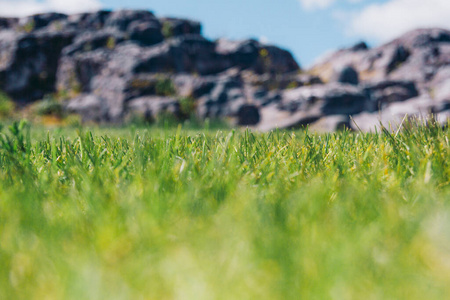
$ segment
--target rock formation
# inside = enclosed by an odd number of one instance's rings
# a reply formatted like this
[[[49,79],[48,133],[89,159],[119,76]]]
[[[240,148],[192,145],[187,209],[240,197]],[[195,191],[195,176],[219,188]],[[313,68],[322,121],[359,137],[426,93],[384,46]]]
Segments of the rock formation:
[[[445,124],[450,102],[450,31],[436,28],[415,30],[407,33],[391,42],[372,49],[360,46],[340,50],[324,58],[312,67],[310,72],[319,76],[326,82],[334,80],[336,71],[350,66],[358,73],[360,80],[360,87],[366,95],[368,104],[366,112],[360,116],[354,116],[355,121],[359,121],[360,127],[365,129],[381,121],[387,126],[389,122],[393,124],[401,122],[405,115],[424,118],[433,113],[441,121]]]
[[[307,125],[328,130],[350,127],[371,130],[380,120],[386,124],[400,122],[405,114],[423,116],[434,113],[443,123],[450,112],[450,31],[439,29],[424,29],[413,31],[387,44],[371,49],[363,42],[347,49],[340,50],[322,59],[309,70],[302,70],[289,52],[275,46],[262,44],[255,40],[233,41],[222,39],[211,41],[202,36],[202,24],[190,20],[171,18],[159,18],[149,11],[123,10],[114,12],[108,11],[71,15],[50,13],[21,18],[0,18],[0,89],[18,103],[25,105],[41,99],[50,94],[57,94],[66,111],[79,114],[87,121],[120,123],[139,117],[152,122],[162,114],[181,119],[194,115],[200,118],[218,118],[231,120],[237,125],[252,126],[261,130],[270,130],[274,128],[294,128]],[[349,122],[351,116],[358,124]]]

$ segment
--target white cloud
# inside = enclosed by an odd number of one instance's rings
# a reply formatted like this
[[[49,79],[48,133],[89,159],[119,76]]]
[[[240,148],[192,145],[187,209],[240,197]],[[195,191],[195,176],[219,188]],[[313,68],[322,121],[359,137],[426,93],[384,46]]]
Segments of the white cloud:
[[[410,30],[425,27],[439,27],[450,28],[450,0],[391,0],[385,3],[369,5],[353,16],[348,24],[350,33],[368,38],[372,38],[382,42],[396,37]]]
[[[320,9],[326,9],[332,6],[334,3],[339,2],[347,2],[353,4],[359,3],[365,1],[363,0],[298,0],[298,1],[302,6],[304,9],[308,11],[312,11]]]
[[[300,4],[302,5],[304,9],[311,11],[312,10],[319,9],[323,9],[327,8],[332,5],[335,1],[336,0],[299,0]]]
[[[270,42],[267,36],[260,36],[258,40],[259,40],[260,43],[266,45],[270,43]]]
[[[100,9],[102,6],[99,0],[46,0],[42,1],[34,0],[0,0],[0,16],[25,16],[38,13],[47,12],[77,13],[81,12],[92,11]]]

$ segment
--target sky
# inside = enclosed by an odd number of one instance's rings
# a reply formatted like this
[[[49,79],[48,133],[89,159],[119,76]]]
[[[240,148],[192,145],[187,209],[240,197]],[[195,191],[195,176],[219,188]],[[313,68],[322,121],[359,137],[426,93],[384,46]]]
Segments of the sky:
[[[426,27],[441,27],[450,29],[450,0],[220,0],[65,0],[0,0],[0,15],[9,16],[22,16],[47,11],[58,11],[66,13],[73,13],[103,9],[113,9],[130,8],[151,10],[158,16],[169,16],[189,18],[202,22],[204,35],[211,39],[223,38],[237,39],[254,38],[266,43],[274,44],[290,50],[303,67],[308,67],[318,58],[336,49],[351,46],[360,41],[366,41],[370,45],[375,46],[394,38],[412,29]]]

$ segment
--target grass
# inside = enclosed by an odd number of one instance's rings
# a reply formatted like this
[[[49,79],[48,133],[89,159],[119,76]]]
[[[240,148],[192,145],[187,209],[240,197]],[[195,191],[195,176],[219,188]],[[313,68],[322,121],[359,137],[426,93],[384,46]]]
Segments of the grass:
[[[450,161],[449,131],[436,126],[406,126],[401,132],[355,133],[316,134],[303,131],[260,134],[247,131],[198,131],[178,129],[96,129],[84,132],[67,129],[48,132],[21,122],[4,129],[0,141],[0,299],[384,299],[446,299],[450,293]]]

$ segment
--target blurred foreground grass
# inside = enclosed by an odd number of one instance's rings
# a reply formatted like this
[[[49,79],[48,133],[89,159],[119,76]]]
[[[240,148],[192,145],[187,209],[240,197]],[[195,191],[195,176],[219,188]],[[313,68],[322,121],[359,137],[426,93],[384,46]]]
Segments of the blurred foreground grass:
[[[400,132],[315,134],[306,132],[274,132],[267,134],[231,131],[137,130],[133,129],[97,130],[82,133],[67,129],[50,132],[16,123],[0,137],[0,299],[444,299],[450,296],[450,158],[449,131],[435,126],[407,126]]]

